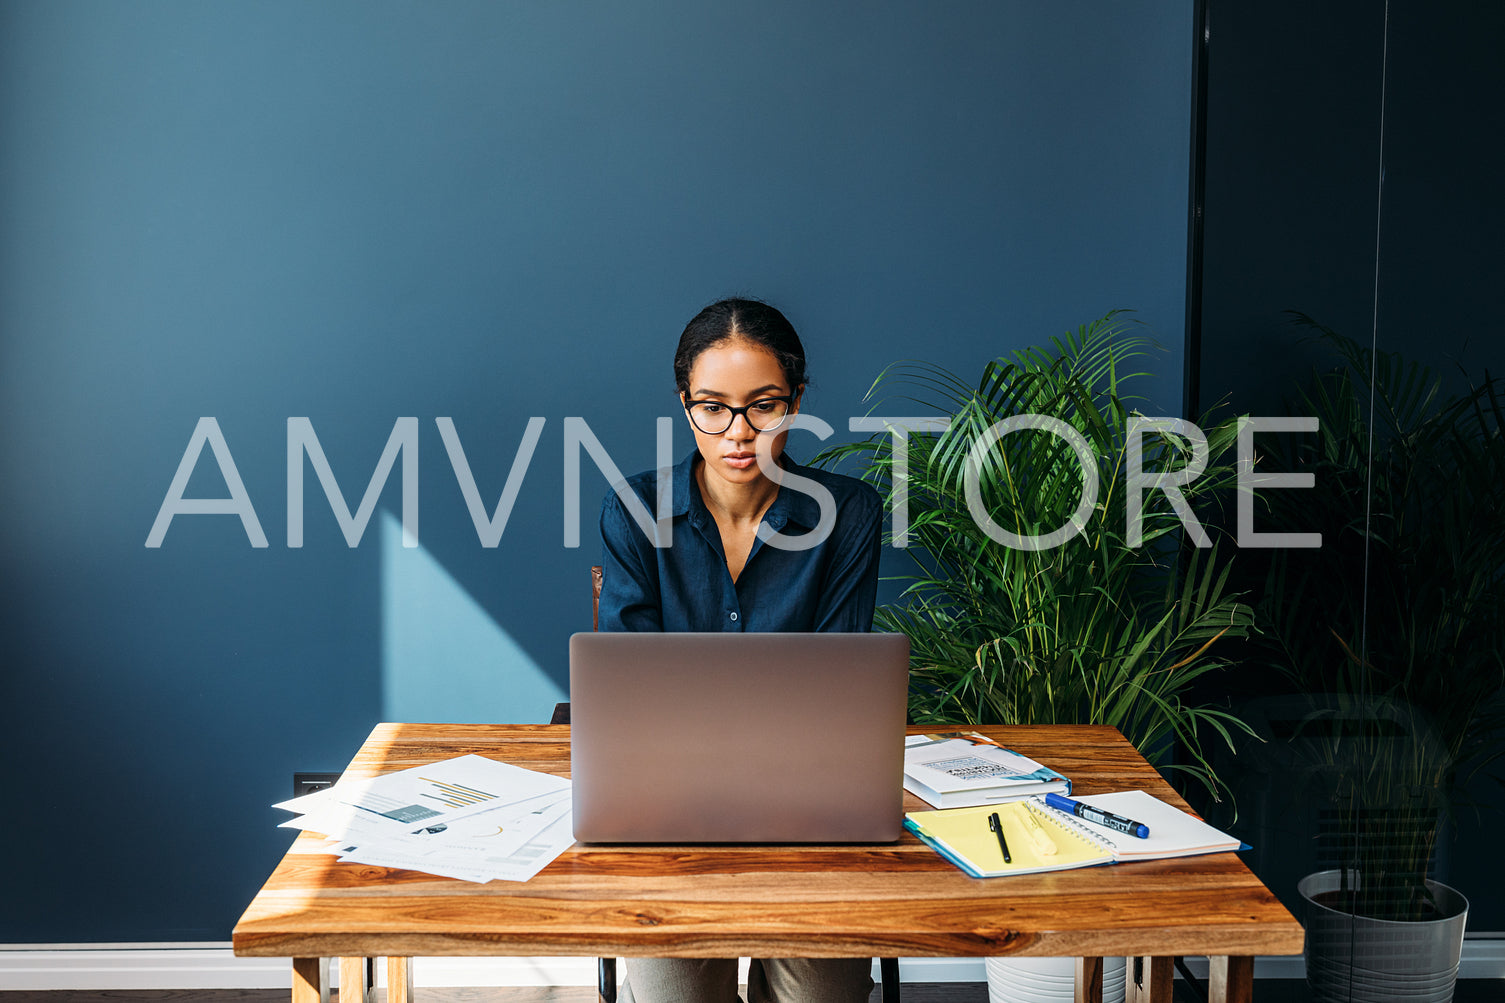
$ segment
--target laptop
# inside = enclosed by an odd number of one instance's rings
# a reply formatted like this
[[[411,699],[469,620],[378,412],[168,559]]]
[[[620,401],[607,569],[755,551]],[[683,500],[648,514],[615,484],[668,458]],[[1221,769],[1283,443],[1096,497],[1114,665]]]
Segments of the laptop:
[[[903,634],[775,633],[578,633],[570,638],[571,756],[574,836],[581,842],[638,843],[805,843],[897,841],[902,831],[902,788],[909,645]]]

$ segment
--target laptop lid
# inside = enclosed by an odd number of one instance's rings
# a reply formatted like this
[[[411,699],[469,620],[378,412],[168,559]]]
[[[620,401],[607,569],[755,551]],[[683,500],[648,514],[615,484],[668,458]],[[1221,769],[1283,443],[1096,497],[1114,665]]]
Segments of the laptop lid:
[[[903,634],[777,633],[577,633],[570,638],[571,748],[574,836],[584,842],[892,842],[902,831],[902,783],[909,645]]]

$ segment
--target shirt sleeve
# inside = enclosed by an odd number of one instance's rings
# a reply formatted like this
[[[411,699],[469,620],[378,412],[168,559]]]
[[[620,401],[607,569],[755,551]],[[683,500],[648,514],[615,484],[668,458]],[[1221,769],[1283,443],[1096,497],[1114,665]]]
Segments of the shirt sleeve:
[[[871,632],[873,623],[881,548],[882,500],[871,486],[864,484],[844,505],[833,531],[833,557],[818,597],[813,629],[818,632]]]
[[[602,566],[603,577],[598,609],[599,630],[605,632],[654,632],[663,630],[662,603],[657,557],[651,543],[625,510],[614,490],[603,501],[600,524],[603,546]]]

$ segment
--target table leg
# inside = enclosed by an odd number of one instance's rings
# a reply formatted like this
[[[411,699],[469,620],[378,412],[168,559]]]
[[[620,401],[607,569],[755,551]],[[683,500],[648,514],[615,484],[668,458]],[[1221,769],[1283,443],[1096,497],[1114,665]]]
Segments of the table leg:
[[[1214,956],[1209,959],[1209,1003],[1252,1003],[1253,958],[1248,956]]]
[[[1103,991],[1103,959],[1099,957],[1076,958],[1074,1003],[1102,1003]]]
[[[1174,957],[1140,957],[1128,959],[1129,968],[1126,980],[1126,1003],[1168,1003],[1172,1000],[1174,973]]]
[[[600,1003],[616,1003],[618,986],[617,975],[616,958],[598,958],[598,994]]]
[[[340,959],[339,978],[339,1003],[371,1003],[375,982],[374,958],[346,957]]]
[[[291,999],[292,1003],[329,1003],[329,958],[294,958],[293,963],[293,973]]]
[[[387,1003],[413,1003],[413,975],[410,957],[388,957],[387,992]]]
[[[901,995],[902,991],[898,957],[879,958],[881,989],[881,1003],[901,1003]]]

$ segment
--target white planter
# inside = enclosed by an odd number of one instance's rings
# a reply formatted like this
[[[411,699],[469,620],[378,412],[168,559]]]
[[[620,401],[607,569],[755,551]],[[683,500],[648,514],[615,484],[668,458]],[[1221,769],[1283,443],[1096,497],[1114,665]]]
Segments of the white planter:
[[[1074,996],[1076,958],[1043,958],[1006,956],[986,958],[986,968],[990,1003],[1072,1003]],[[1125,996],[1126,970],[1125,958],[1104,958],[1104,980],[1103,1003],[1123,1003]]]

